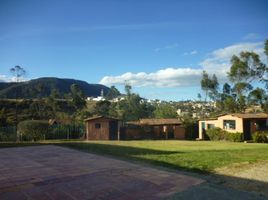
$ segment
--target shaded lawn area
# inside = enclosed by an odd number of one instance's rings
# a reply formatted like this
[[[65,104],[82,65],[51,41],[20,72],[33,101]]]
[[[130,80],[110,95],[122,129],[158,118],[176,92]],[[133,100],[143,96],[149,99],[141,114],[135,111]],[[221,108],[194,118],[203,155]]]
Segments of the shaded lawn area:
[[[156,165],[168,167],[175,169],[180,169],[200,172],[204,173],[209,172],[213,172],[216,168],[238,163],[252,163],[264,160],[268,160],[268,144],[254,144],[238,143],[222,142],[200,141],[157,141],[152,141],[98,141],[67,143],[59,143],[58,145],[64,146],[84,151],[105,155],[109,155],[124,159],[139,161]]]
[[[236,163],[254,163],[258,161],[268,160],[268,144],[253,144],[239,143],[223,142],[201,141],[155,140],[131,141],[91,141],[87,142],[81,141],[73,141],[55,140],[53,141],[45,141],[37,143],[0,143],[0,147],[39,145],[53,144],[93,153],[104,155],[109,155],[118,158],[128,160],[132,160],[175,169],[181,169],[189,171],[194,171],[203,173],[212,172],[217,168],[230,165]]]

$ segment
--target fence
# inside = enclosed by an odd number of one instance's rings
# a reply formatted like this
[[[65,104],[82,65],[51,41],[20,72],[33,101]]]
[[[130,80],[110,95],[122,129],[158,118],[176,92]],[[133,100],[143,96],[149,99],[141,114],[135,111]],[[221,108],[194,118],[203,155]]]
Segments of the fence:
[[[16,141],[17,136],[16,131],[16,127],[14,126],[11,126],[7,127],[0,127],[0,141]]]
[[[85,128],[84,125],[54,125],[50,126],[48,131],[46,135],[45,133],[45,138],[43,139],[79,139],[83,137],[85,132]]]
[[[80,125],[73,124],[69,125],[55,125],[49,126],[48,130],[45,133],[40,140],[57,139],[80,139],[84,137],[85,129],[84,125]],[[15,126],[10,126],[8,127],[0,127],[0,142],[7,141],[16,141],[17,137],[17,133],[16,128]],[[20,136],[20,140],[23,141],[30,141],[34,139],[29,136],[25,135],[24,136]]]

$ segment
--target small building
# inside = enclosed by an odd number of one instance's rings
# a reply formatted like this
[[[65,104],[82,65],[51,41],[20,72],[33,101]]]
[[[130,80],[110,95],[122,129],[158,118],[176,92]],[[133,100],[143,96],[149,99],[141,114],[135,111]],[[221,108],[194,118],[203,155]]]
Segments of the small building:
[[[93,117],[86,119],[85,120],[86,128],[86,132],[85,139],[88,140],[119,140],[120,138],[120,131],[121,121],[115,118],[100,116],[96,116],[98,117]]]
[[[125,128],[124,137],[127,139],[144,139],[142,138],[151,139],[185,139],[185,129],[182,125],[181,121],[175,118],[170,118],[172,119],[140,119],[139,121],[129,122],[127,123],[127,127]]]
[[[226,114],[217,116],[217,117],[199,121],[199,139],[205,139],[206,131],[208,129],[215,128],[213,127],[218,127],[229,132],[239,132],[244,133],[244,140],[248,140],[252,139],[252,135],[255,131],[262,130],[267,130],[268,128],[268,114],[264,113],[234,113],[232,114]]]

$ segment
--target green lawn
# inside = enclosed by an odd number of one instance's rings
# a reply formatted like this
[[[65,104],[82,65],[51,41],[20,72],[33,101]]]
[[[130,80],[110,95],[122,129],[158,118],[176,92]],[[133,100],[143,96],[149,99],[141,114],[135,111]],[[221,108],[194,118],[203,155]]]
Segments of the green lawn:
[[[252,163],[264,160],[268,160],[268,144],[252,144],[238,143],[222,142],[200,141],[119,141],[93,141],[91,142],[60,143],[59,145],[67,146],[73,148],[85,151],[99,154],[110,155],[125,159],[139,161],[156,165],[164,166],[177,169],[181,169],[202,172],[212,172],[216,168],[236,163]]]
[[[78,141],[66,141],[59,140],[55,141],[47,141],[39,143],[0,143],[0,147],[25,146],[43,144],[55,144],[80,150],[104,155],[108,155],[128,160],[133,160],[160,166],[164,166],[175,169],[181,169],[202,172],[212,172],[216,168],[229,165],[236,163],[253,163],[259,161],[268,160],[268,144],[253,144],[222,142],[200,141],[181,141],[170,140],[168,141],[162,140],[132,141],[92,141],[88,142]]]

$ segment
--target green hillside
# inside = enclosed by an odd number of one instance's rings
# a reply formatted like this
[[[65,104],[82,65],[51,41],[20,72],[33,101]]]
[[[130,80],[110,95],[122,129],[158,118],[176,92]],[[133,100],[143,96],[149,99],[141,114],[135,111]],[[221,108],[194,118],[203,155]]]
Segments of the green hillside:
[[[65,94],[70,92],[70,86],[73,84],[77,84],[83,92],[84,92],[85,96],[100,96],[101,90],[104,90],[104,95],[109,92],[110,88],[100,84],[90,84],[84,81],[72,79],[65,79],[50,77],[46,77],[40,78],[24,82],[15,83],[11,83],[1,82],[0,85],[0,98],[14,99],[17,90],[18,98],[35,98],[46,97],[50,95],[52,89],[57,89],[62,97]]]

